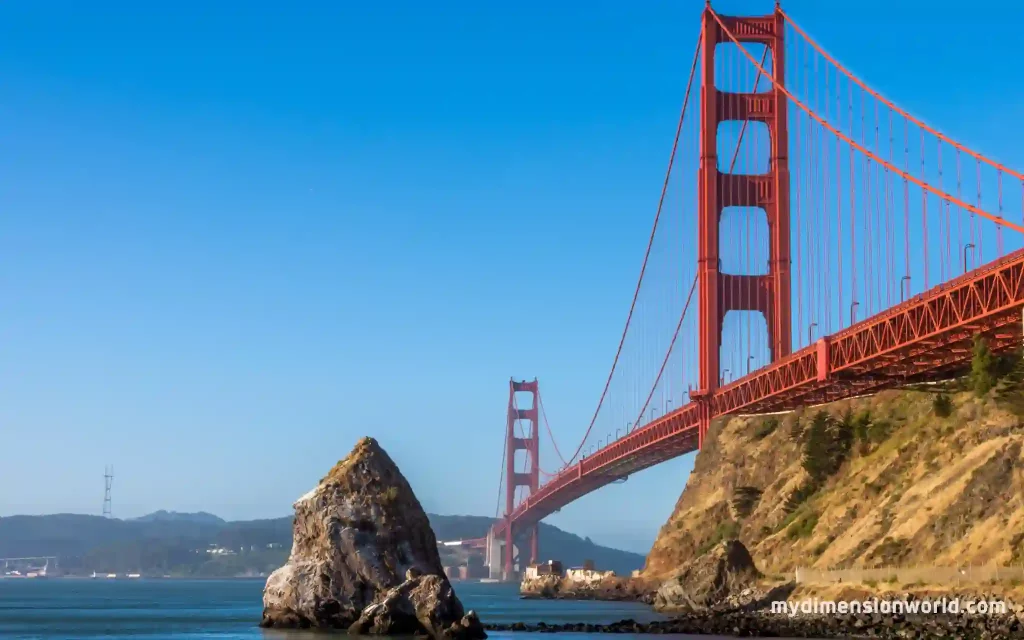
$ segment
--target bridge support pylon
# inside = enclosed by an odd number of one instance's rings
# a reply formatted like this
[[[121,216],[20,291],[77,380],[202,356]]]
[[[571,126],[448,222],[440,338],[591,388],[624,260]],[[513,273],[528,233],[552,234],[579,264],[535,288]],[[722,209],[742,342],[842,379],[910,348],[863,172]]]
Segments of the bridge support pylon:
[[[717,21],[709,6],[702,16],[700,162],[698,187],[699,368],[699,388],[692,394],[695,399],[709,404],[721,382],[720,359],[723,321],[728,311],[756,311],[765,316],[771,360],[776,360],[791,354],[790,221],[787,116],[787,97],[773,83],[767,92],[739,93],[717,89],[715,81],[715,56],[717,44],[733,43]],[[720,220],[726,207],[758,208],[765,212],[768,226],[769,262],[767,275],[723,273],[720,258]],[[767,126],[770,139],[770,155],[767,173],[750,175],[719,170],[718,143],[718,126],[725,121],[760,122]],[[757,43],[767,47],[772,56],[771,69],[776,81],[784,87],[784,16],[779,8],[772,15],[753,17],[718,16],[741,43]],[[709,422],[702,419],[700,434],[701,445]],[[738,238],[727,238],[730,243],[740,242]]]
[[[485,543],[485,564],[488,569],[488,577],[492,579],[501,580],[509,580],[513,578],[515,574],[506,574],[504,567],[504,561],[505,537],[496,535],[493,528],[488,530]],[[513,556],[517,557],[519,553],[518,547],[513,547]]]
[[[530,381],[518,381],[510,379],[506,440],[506,520],[515,509],[516,489],[524,486],[530,496],[539,489],[539,385],[537,379]],[[513,528],[510,521],[505,528],[504,561],[503,569],[507,579],[514,575],[515,567],[513,536]],[[538,553],[538,525],[534,524],[528,532],[530,543],[530,563],[536,562]],[[516,394],[522,392],[532,394],[532,405],[527,408],[520,408],[516,399]],[[516,472],[516,451],[526,451],[526,471]],[[515,432],[518,421],[524,421],[528,423],[527,431],[520,433]]]

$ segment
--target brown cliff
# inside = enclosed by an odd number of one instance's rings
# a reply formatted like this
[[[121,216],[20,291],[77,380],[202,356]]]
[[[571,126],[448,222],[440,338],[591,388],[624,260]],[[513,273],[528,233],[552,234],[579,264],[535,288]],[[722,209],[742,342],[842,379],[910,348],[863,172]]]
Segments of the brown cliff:
[[[843,568],[909,566],[1020,565],[1024,557],[1024,429],[1019,394],[994,392],[981,397],[947,384],[916,390],[893,391],[776,416],[736,417],[716,423],[669,521],[663,526],[648,557],[643,576],[653,580],[666,580],[724,540],[736,538],[745,544],[759,568],[778,577],[789,576],[796,567]],[[811,467],[816,479],[807,469],[808,438],[821,411],[827,415],[828,446],[845,447],[841,456],[826,448],[825,467],[838,457],[838,468]],[[949,402],[943,409],[937,399],[943,389]]]

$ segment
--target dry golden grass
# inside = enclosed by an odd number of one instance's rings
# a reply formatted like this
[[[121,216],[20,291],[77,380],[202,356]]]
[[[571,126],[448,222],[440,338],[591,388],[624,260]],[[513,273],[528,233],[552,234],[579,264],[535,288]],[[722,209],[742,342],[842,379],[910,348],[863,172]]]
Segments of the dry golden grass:
[[[934,415],[934,393],[926,391],[887,391],[871,397],[847,400],[778,417],[779,427],[765,435],[761,416],[736,417],[713,426],[710,445],[698,454],[692,474],[671,518],[663,527],[649,555],[644,575],[653,579],[667,577],[696,555],[725,521],[737,516],[728,506],[737,487],[754,487],[762,492],[760,499],[738,523],[741,538],[765,574],[786,574],[797,567],[838,568],[885,566],[957,566],[963,564],[1006,563],[1024,557],[1024,512],[1024,429],[1020,418],[992,396],[980,399],[969,393],[950,393],[954,411],[947,419]],[[790,515],[785,508],[789,496],[805,483],[801,443],[793,440],[795,418],[806,424],[819,409],[838,416],[851,409],[854,413],[869,411],[873,419],[891,423],[888,437],[862,449],[855,443],[850,459]],[[805,526],[816,517],[818,522],[808,534]]]

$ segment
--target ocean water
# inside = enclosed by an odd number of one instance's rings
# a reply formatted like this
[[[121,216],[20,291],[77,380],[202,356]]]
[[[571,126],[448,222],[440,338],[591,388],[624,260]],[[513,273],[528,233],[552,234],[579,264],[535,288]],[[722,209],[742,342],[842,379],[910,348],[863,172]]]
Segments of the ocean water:
[[[0,581],[0,638],[117,640],[132,638],[183,640],[208,639],[315,640],[326,636],[305,631],[285,631],[263,630],[257,626],[261,616],[263,580],[190,581],[184,580],[162,580],[18,579]],[[522,621],[555,623],[574,622],[607,623],[627,618],[643,622],[660,618],[648,606],[637,603],[619,602],[520,600],[516,584],[455,583],[456,592],[467,608],[476,610],[484,622],[499,623]],[[610,636],[598,634],[536,634],[490,632],[495,640],[514,638],[521,640],[569,636],[577,640]]]

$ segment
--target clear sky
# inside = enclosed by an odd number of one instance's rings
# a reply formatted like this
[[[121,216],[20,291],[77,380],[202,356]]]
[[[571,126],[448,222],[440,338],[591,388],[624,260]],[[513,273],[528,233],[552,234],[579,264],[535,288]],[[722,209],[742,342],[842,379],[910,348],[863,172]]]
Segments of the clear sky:
[[[410,479],[426,509],[443,513],[494,514],[509,376],[540,378],[550,421],[564,451],[581,436],[597,399],[624,319],[661,181],[704,0],[633,2],[68,2],[13,0],[0,6],[0,513],[101,512],[104,464],[115,465],[113,514],[127,518],[158,509],[206,510],[231,519],[282,516],[361,435],[375,435]],[[848,3],[793,0],[783,3],[792,16],[846,65],[910,111],[1008,165],[1024,167],[1019,31],[1024,19],[1021,4],[870,0]],[[552,517],[551,522],[600,542],[645,552],[679,496],[693,461],[688,455],[589,496]],[[771,0],[716,2],[724,13],[770,12]]]

